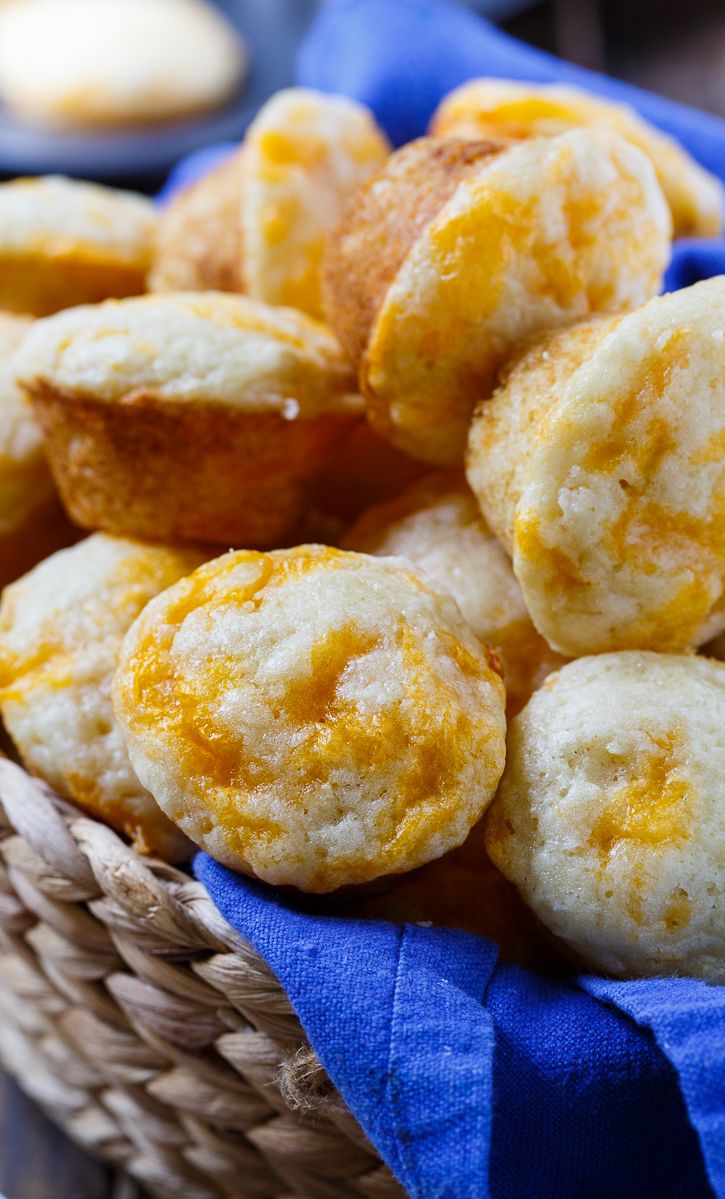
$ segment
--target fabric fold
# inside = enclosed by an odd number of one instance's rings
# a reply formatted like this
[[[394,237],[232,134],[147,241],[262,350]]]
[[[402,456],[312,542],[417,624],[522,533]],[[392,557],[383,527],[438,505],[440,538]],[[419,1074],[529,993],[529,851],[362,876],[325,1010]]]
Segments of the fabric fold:
[[[495,965],[498,949],[490,942],[463,932],[312,914],[265,886],[242,878],[200,853],[195,860],[195,872],[222,914],[263,956],[282,983],[309,1038],[334,1084],[385,1161],[414,1199],[488,1199],[488,1154],[490,1146],[493,1026],[483,1007],[483,997]],[[450,1146],[454,1146],[458,1165],[451,1161]]]
[[[634,1199],[712,1199],[725,1199],[717,1149],[723,1105],[714,1074],[702,1065],[710,1052],[721,1053],[725,990],[686,983],[721,999],[708,1013],[708,1037],[690,1042],[702,1060],[658,1042],[655,1026],[630,1014],[627,1005],[660,1007],[657,1028],[664,1028],[673,990],[670,980],[614,984],[594,979],[549,980],[517,967],[497,964],[497,947],[487,939],[448,929],[331,916],[308,910],[270,888],[237,875],[200,854],[194,871],[223,915],[262,955],[283,985],[307,1035],[335,1086],[380,1154],[413,1199]],[[616,996],[596,993],[598,986],[615,988]],[[677,1044],[687,1045],[684,1024]],[[708,1183],[701,1142],[713,1186]]]
[[[592,977],[581,980],[581,985],[588,993],[627,1014],[640,1026],[651,1030],[657,1045],[676,1071],[691,1123],[697,1131],[711,1185],[718,1196],[725,1194],[725,988],[690,979],[645,980],[625,983]]]

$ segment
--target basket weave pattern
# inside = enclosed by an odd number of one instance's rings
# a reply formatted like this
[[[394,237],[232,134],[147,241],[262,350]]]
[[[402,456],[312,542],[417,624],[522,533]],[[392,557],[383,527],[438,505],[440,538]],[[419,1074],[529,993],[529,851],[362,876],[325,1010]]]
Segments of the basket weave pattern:
[[[202,886],[174,868],[136,855],[111,830],[63,803],[44,785],[9,760],[0,760],[0,1063],[76,1142],[125,1170],[159,1199],[269,1199],[301,1195],[311,1199],[341,1199],[356,1196],[390,1199],[404,1195],[327,1079],[279,983],[260,956],[219,915]]]

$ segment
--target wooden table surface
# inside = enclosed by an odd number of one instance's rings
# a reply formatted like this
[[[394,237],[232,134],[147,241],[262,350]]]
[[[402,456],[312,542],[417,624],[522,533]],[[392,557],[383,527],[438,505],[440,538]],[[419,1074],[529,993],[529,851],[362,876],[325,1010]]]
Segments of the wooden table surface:
[[[8,1077],[0,1073],[0,1193],[7,1199],[142,1199],[142,1193],[125,1177],[110,1171],[72,1144],[19,1089]]]

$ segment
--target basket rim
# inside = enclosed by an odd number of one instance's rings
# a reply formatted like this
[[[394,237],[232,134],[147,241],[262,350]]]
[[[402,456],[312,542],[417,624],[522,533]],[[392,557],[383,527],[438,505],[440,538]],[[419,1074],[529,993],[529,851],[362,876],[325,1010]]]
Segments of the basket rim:
[[[228,1158],[244,1162],[244,1179],[250,1195],[278,1199],[295,1193],[313,1199],[367,1195],[389,1199],[404,1194],[327,1077],[280,982],[260,953],[220,915],[203,885],[182,870],[153,857],[143,858],[110,828],[82,812],[17,763],[0,754],[0,962],[0,1062],[70,1136],[97,1155],[121,1165],[160,1199],[184,1193],[187,1199],[224,1199],[239,1195],[239,1165],[230,1173]]]

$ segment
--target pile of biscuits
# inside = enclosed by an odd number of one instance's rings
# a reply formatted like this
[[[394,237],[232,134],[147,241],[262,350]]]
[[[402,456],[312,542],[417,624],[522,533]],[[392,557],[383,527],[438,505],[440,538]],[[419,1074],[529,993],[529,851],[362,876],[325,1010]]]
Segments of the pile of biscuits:
[[[159,211],[144,199],[58,178],[0,184],[0,556],[0,712],[23,765],[147,852],[183,863],[198,845],[227,866],[266,883],[322,896],[333,911],[446,923],[494,935],[506,957],[535,964],[554,955],[618,976],[688,974],[725,982],[725,277],[659,296],[674,234],[712,235],[721,229],[721,186],[672,142],[628,111],[572,90],[479,80],[443,100],[428,135],[392,153],[368,110],[345,98],[289,89],[264,105],[237,152]]]

